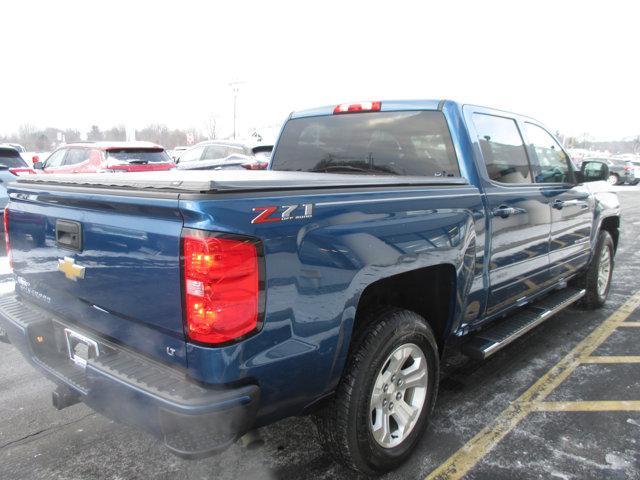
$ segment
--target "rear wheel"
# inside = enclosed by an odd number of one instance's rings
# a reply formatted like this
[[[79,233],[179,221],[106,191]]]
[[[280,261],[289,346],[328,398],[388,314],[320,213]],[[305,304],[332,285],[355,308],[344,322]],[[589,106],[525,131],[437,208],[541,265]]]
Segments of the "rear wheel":
[[[423,318],[413,312],[392,308],[385,308],[370,315],[364,320],[369,327],[360,335],[334,397],[315,417],[321,444],[336,460],[350,468],[368,474],[379,474],[396,468],[406,460],[423,434],[437,394],[439,362],[437,346],[432,330]]]
[[[609,293],[614,264],[614,244],[611,236],[608,231],[603,230],[599,232],[593,256],[586,271],[577,279],[578,286],[585,289],[586,292],[580,303],[585,309],[595,309],[603,306]]]
[[[614,173],[610,173],[609,178],[608,176],[607,182],[611,185],[617,185],[620,183],[620,179],[618,175]]]
[[[637,179],[633,181],[632,180],[631,185],[635,186],[639,184],[640,183],[640,179]]]

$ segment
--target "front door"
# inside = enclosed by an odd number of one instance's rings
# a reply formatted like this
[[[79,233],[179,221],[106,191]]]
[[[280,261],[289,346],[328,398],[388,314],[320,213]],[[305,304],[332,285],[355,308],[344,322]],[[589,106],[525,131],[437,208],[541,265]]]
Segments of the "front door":
[[[587,189],[583,186],[575,183],[572,166],[568,156],[554,138],[543,127],[527,120],[524,124],[524,133],[532,155],[535,181],[544,187],[544,193],[550,203],[552,216],[550,251],[551,281],[558,281],[571,276],[588,262],[590,254],[590,241],[593,219],[593,213]]]
[[[549,243],[551,224],[549,201],[544,192],[544,186],[535,183],[530,163],[518,122],[507,114],[477,107],[465,106],[465,117],[476,147],[477,164],[484,190],[488,215],[486,250],[490,254],[485,268],[488,276],[489,292],[484,319],[491,317],[515,306],[525,304],[529,298],[547,286],[549,281]]]

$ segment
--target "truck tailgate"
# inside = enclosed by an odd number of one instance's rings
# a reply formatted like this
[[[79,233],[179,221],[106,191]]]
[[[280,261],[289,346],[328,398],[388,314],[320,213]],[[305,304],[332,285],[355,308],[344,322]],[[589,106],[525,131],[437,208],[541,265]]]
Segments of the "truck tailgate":
[[[180,272],[180,239],[182,223],[176,194],[140,195],[112,192],[82,192],[44,186],[25,188],[19,186],[12,189],[9,228],[17,292],[29,300],[87,331],[92,331],[164,361],[186,365]]]

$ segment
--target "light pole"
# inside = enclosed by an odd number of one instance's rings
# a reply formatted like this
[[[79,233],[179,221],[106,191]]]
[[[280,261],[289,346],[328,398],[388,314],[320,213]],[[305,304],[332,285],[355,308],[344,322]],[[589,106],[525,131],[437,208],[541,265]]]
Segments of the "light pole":
[[[230,88],[231,87],[233,95],[233,139],[237,138],[236,137],[236,122],[237,102],[237,96],[239,89],[239,85],[243,84],[243,81],[235,81],[229,83]]]

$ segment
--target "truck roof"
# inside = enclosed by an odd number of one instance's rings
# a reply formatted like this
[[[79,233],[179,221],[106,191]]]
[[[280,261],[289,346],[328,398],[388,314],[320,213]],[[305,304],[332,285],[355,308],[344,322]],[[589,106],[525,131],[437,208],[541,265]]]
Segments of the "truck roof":
[[[206,193],[240,191],[275,191],[299,189],[400,186],[455,185],[467,185],[466,179],[458,177],[432,177],[418,176],[333,174],[327,173],[235,170],[208,171],[204,170],[171,170],[169,171],[73,175],[55,174],[22,176],[17,179],[18,185],[65,185],[69,186],[143,190],[159,190],[195,193]]]
[[[381,111],[406,110],[435,110],[439,108],[440,103],[445,100],[381,100]],[[297,111],[295,111],[291,114],[291,118],[297,118],[313,116],[328,115],[332,115],[337,104],[333,104],[314,108]]]
[[[381,104],[380,111],[430,110],[442,110],[445,104],[462,106],[467,105],[489,109],[497,113],[501,112],[510,116],[516,116],[531,120],[537,121],[536,119],[514,112],[488,107],[445,99],[417,99],[413,100],[380,100]],[[340,104],[335,104],[291,112],[290,118],[299,118],[317,116],[332,115],[335,107]],[[351,103],[360,103],[358,102],[348,102]]]

